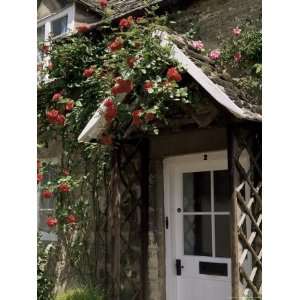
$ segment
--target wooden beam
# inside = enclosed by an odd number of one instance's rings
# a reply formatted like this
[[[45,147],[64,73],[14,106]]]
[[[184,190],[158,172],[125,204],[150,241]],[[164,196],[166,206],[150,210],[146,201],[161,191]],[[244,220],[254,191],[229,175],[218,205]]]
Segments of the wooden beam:
[[[239,249],[238,226],[238,210],[237,195],[236,188],[241,187],[239,175],[235,162],[235,158],[237,154],[238,150],[238,144],[234,132],[234,128],[228,127],[228,164],[230,176],[231,198],[231,246],[232,278],[232,299],[237,299],[241,296],[240,291],[240,284],[239,261]]]

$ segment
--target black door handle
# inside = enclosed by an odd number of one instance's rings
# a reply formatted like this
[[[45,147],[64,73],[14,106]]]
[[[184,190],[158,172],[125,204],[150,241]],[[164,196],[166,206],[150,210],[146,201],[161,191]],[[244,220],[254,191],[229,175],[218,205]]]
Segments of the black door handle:
[[[181,265],[181,259],[176,259],[176,272],[177,276],[181,276],[182,273],[182,269],[185,267]]]

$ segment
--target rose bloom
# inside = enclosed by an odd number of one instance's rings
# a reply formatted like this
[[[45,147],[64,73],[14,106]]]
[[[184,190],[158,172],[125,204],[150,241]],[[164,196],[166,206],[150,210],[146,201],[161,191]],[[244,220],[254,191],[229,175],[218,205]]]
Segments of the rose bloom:
[[[68,224],[72,224],[76,223],[77,219],[75,215],[71,214],[66,217],[67,221]]]
[[[63,170],[63,175],[65,176],[69,176],[69,171],[66,169]]]
[[[100,0],[99,3],[99,4],[103,9],[107,7],[108,3],[108,0]]]
[[[84,33],[90,30],[90,26],[86,24],[80,24],[80,25],[76,27],[77,31],[83,33]]]
[[[198,41],[193,41],[192,43],[192,47],[197,50],[203,50],[204,48],[204,43],[200,40]]]
[[[48,199],[52,197],[53,196],[53,192],[49,191],[48,189],[44,189],[42,192],[42,197],[46,199]]]
[[[108,98],[103,101],[103,105],[105,108],[104,116],[107,122],[112,122],[115,118],[117,115],[117,107],[111,98]]]
[[[118,94],[126,93],[127,94],[131,92],[133,88],[133,84],[131,80],[125,80],[121,78],[119,78],[116,80],[116,84],[113,87],[111,91],[114,96]]]
[[[220,51],[216,49],[217,50],[212,50],[209,54],[209,58],[213,60],[218,60],[220,58],[221,54],[221,53]]]
[[[37,175],[37,183],[43,182],[42,181],[44,178],[43,174],[39,173]]]
[[[241,57],[242,57],[240,52],[238,52],[234,54],[234,61],[238,63],[239,61],[240,63]]]
[[[69,99],[66,104],[65,107],[66,111],[72,111],[75,105],[74,101],[70,99]]]
[[[232,31],[233,35],[238,36],[240,36],[241,32],[241,29],[238,27],[236,27],[232,29]]]
[[[119,25],[122,31],[124,28],[130,28],[131,25],[129,21],[127,20],[129,19],[122,18],[119,23]]]
[[[52,98],[53,101],[57,101],[62,97],[61,93],[55,93]]]
[[[104,133],[101,138],[100,141],[101,144],[106,145],[111,145],[113,141],[112,142],[112,138],[111,135],[106,134]]]
[[[49,48],[51,48],[47,45],[43,44],[41,48],[41,51],[46,54],[49,53]]]
[[[136,110],[132,112],[132,124],[138,127],[143,123],[140,117],[141,117],[141,115],[143,112],[143,110],[139,109],[140,110]]]
[[[70,186],[66,183],[61,183],[58,187],[59,191],[63,193],[69,192],[70,190]]]
[[[55,123],[59,125],[64,125],[65,120],[65,116],[61,114],[59,114],[56,119],[56,122]]]
[[[156,118],[155,114],[151,112],[147,112],[145,115],[145,120],[146,122],[150,122],[154,120]]]
[[[127,63],[130,68],[133,68],[136,61],[137,60],[136,57],[128,57],[127,59]]]
[[[111,49],[109,50],[113,52],[119,50],[123,47],[123,40],[120,38],[116,38],[115,40],[108,45],[108,48]]]
[[[150,91],[148,90],[153,88],[153,84],[152,81],[148,80],[144,83],[144,89],[146,92]]]
[[[167,72],[167,76],[169,80],[180,81],[182,80],[182,76],[181,75],[175,67],[171,67],[173,68],[169,68]]]
[[[52,217],[48,217],[47,222],[48,227],[55,227],[53,226],[57,225],[58,222],[56,218]]]
[[[57,110],[53,109],[51,110],[46,113],[48,121],[51,123],[55,123],[59,114],[59,111]]]
[[[86,69],[83,71],[83,76],[87,78],[92,76],[93,75],[95,71],[94,68],[91,67]]]

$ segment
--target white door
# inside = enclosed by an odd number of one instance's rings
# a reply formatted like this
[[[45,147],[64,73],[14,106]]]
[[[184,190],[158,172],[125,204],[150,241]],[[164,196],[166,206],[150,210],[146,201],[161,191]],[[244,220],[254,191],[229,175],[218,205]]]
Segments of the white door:
[[[229,179],[226,150],[168,158],[164,160],[165,207],[166,227],[166,288],[167,300],[224,300],[231,299],[231,271],[230,248],[230,202]]]

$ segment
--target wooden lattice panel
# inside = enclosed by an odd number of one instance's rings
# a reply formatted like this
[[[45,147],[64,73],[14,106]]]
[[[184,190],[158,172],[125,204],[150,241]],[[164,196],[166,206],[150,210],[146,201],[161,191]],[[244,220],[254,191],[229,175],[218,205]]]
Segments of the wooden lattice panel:
[[[261,196],[262,186],[261,161],[261,137],[259,132],[251,130],[240,132],[237,136],[238,146],[238,150],[235,157],[235,166],[238,172],[240,184],[235,189],[235,202],[238,206],[237,214],[238,216],[238,223],[237,225],[239,257],[238,266],[239,270],[241,295],[253,299],[261,299],[262,273],[262,200]]]

